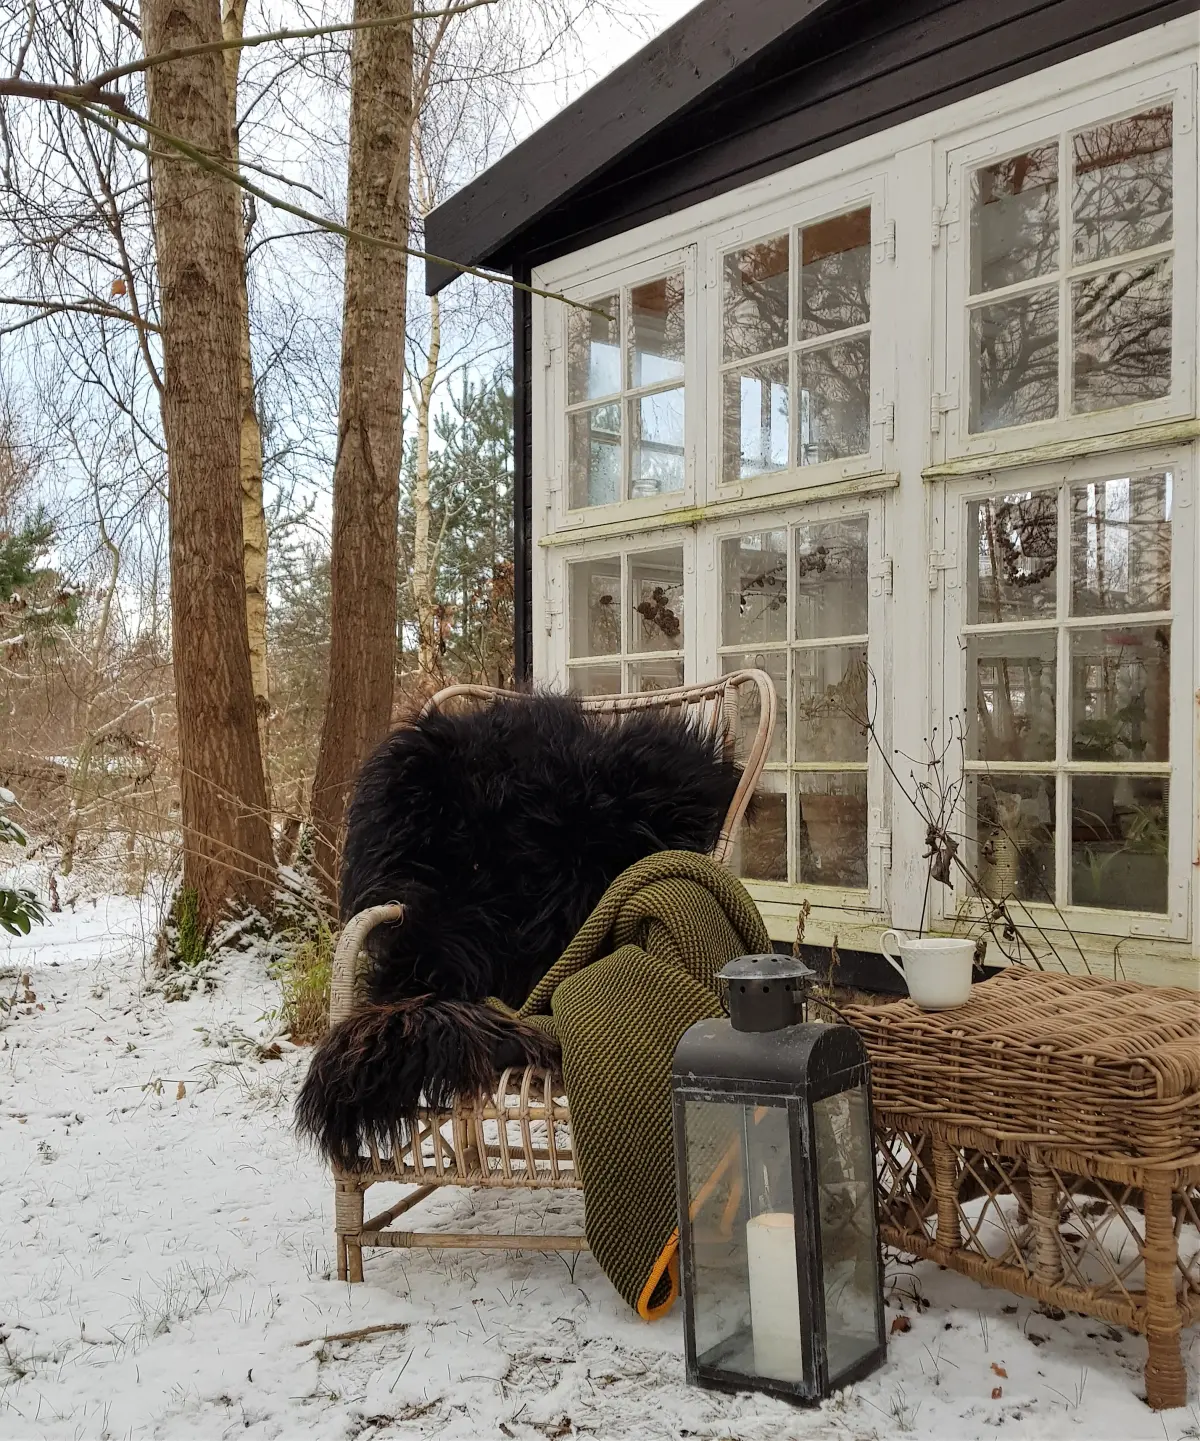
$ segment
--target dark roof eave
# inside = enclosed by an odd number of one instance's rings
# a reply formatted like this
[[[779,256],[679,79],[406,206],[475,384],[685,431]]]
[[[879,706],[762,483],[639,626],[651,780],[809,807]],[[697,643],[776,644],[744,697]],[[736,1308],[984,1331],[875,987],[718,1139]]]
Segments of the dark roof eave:
[[[739,5],[736,0],[704,0],[694,9],[425,217],[425,236],[427,251],[464,264],[510,270],[518,238],[543,216],[749,62],[759,58],[817,12],[837,0],[759,0]],[[432,260],[426,262],[426,292],[433,295],[457,275],[457,270]]]

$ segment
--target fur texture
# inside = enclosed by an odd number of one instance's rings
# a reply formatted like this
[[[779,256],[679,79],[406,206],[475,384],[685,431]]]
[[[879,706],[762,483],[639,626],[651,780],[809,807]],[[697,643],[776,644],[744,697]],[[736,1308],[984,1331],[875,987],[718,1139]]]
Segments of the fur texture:
[[[481,1004],[492,995],[517,1008],[565,948],[612,881],[633,862],[667,848],[707,853],[715,844],[739,777],[736,766],[683,720],[654,714],[629,715],[616,722],[587,714],[570,698],[535,694],[458,714],[434,713],[389,736],[363,766],[349,812],[341,891],[343,920],[370,905],[398,901],[407,907],[403,923],[375,929],[368,941],[367,1005],[329,1032],[317,1051],[297,1104],[297,1122],[332,1159],[349,1168],[368,1138],[393,1144],[422,1101],[444,1107],[457,1096],[485,1089],[504,1065],[554,1065],[556,1050],[545,1034]]]

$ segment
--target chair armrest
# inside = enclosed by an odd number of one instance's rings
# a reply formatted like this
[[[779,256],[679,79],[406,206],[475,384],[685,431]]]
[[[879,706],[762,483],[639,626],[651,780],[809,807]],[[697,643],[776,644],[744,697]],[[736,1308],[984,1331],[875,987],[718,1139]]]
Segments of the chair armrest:
[[[350,1015],[354,1007],[356,982],[362,945],[371,931],[381,924],[402,921],[406,912],[403,905],[394,903],[369,907],[355,914],[342,930],[334,952],[332,967],[329,1020],[331,1027]]]

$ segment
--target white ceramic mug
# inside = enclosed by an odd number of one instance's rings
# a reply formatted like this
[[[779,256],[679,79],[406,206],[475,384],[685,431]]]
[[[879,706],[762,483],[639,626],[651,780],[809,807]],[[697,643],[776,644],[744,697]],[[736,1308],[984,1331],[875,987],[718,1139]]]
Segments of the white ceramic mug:
[[[894,930],[887,930],[881,939],[881,949],[886,959],[905,981],[911,998],[921,1008],[931,1010],[954,1008],[965,1003],[970,996],[975,947],[972,939],[938,937],[914,938],[902,937]],[[888,937],[894,937],[899,956],[888,949]]]

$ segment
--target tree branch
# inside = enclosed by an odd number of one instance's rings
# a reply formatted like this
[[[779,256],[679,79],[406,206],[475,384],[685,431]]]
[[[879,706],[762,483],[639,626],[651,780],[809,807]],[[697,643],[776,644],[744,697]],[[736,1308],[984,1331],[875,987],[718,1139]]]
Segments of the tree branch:
[[[610,318],[604,311],[571,299],[560,293],[519,282],[509,277],[384,238],[358,231],[285,200],[256,185],[239,172],[228,167],[188,142],[161,129],[127,108],[113,110],[113,118],[142,129],[147,135],[169,147],[201,169],[215,175],[276,209],[290,214],[324,231],[347,240],[401,253],[412,258],[445,266],[462,274],[470,274],[485,281],[565,304],[573,308]],[[92,102],[66,97],[59,101],[112,134],[123,144],[149,157],[150,148],[134,141],[92,108]]]
[[[90,299],[77,301],[47,301],[24,297],[0,296],[0,306],[8,305],[37,310],[42,313],[16,327],[6,327],[0,330],[0,334],[8,333],[11,328],[23,328],[23,326],[59,313],[70,312],[121,320],[140,328],[157,334],[161,331],[158,325],[114,306]]]

